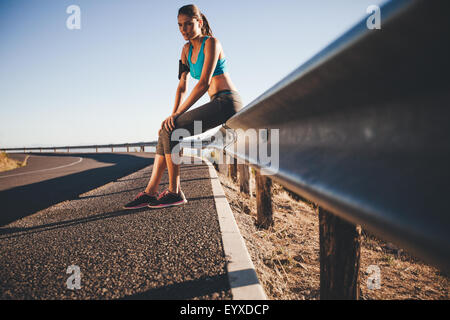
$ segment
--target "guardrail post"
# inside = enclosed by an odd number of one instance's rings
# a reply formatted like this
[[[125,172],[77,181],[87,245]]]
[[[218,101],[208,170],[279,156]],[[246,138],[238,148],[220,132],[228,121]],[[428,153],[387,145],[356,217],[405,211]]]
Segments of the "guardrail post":
[[[143,152],[144,152],[144,146],[140,146],[140,151]]]
[[[68,147],[67,150],[68,154],[70,151],[70,149]]]
[[[112,146],[111,148],[112,152],[111,150],[112,154],[114,152],[114,148]]]
[[[129,153],[129,146],[127,146],[127,153]]]
[[[217,155],[217,150],[212,150],[210,154],[211,162],[216,171],[220,171],[219,170],[217,162],[217,158],[216,153]]]
[[[257,220],[256,224],[261,227],[267,228],[273,224],[272,210],[271,191],[272,181],[266,176],[260,174],[260,170],[257,168],[255,177],[256,185],[256,192],[257,214]]]
[[[317,206],[319,217],[320,245],[320,300],[359,300],[359,277],[360,259],[361,237],[361,227],[354,225],[331,213]]]
[[[232,179],[235,183],[237,180],[237,162],[235,158],[233,157],[231,157],[232,164],[231,162],[228,167],[228,177]]]
[[[225,150],[222,150],[222,159],[224,159],[225,160],[221,162],[219,166],[219,172],[223,172],[221,173],[228,175],[228,171],[229,171],[227,163],[228,159],[227,157],[228,157]]]
[[[239,179],[240,191],[241,192],[247,194],[249,194],[249,169],[248,165],[244,164],[238,164]]]
[[[54,152],[56,153],[56,148],[54,148]]]

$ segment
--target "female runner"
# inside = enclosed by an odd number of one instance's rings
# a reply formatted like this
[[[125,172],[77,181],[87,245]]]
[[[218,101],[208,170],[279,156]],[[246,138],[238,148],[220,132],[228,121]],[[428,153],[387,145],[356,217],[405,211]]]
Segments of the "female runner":
[[[180,166],[172,161],[172,149],[179,141],[171,141],[171,134],[174,129],[182,128],[188,130],[193,136],[194,128],[194,121],[202,121],[202,132],[224,123],[242,108],[242,101],[227,71],[227,66],[224,52],[220,43],[213,35],[207,19],[195,5],[187,5],[180,8],[178,12],[178,21],[179,29],[184,39],[188,41],[183,47],[181,55],[178,87],[176,91],[175,104],[171,115],[164,120],[158,133],[159,136],[153,168],[150,180],[144,191],[139,193],[134,200],[123,207],[127,209],[135,209],[147,206],[153,208],[181,205],[187,202],[180,185]],[[159,194],[157,190],[166,167],[168,169],[169,183],[168,189]],[[187,110],[207,92],[211,101],[190,111]],[[186,99],[188,72],[194,78],[199,80],[189,95]]]

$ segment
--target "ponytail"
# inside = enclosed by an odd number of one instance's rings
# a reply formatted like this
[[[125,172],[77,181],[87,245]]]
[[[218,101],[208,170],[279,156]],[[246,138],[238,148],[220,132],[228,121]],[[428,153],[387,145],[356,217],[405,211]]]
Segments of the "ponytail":
[[[202,29],[202,35],[209,36],[213,36],[212,30],[211,29],[209,25],[209,23],[206,17],[202,12],[201,15],[203,21],[203,25],[201,31]]]

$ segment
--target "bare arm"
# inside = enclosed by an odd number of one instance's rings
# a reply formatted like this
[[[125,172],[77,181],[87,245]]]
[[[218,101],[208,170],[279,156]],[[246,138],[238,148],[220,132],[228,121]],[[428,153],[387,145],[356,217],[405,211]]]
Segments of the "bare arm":
[[[184,98],[188,88],[188,72],[183,72],[180,79],[176,92],[175,101],[173,110],[172,114],[175,114],[177,110]],[[188,64],[187,59],[187,51],[188,47],[186,44],[183,48],[181,56],[181,60],[183,64],[187,65]]]
[[[176,113],[178,108],[183,100],[187,91],[187,86],[186,79],[182,79],[185,78],[186,78],[186,73],[182,73],[184,74],[181,77],[180,82],[177,88],[176,93],[174,107],[172,113],[173,114],[175,114]]]

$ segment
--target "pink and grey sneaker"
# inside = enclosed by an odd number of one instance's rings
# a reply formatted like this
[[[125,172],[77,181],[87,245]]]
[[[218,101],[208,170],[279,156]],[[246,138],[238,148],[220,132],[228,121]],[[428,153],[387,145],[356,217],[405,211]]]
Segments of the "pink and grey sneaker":
[[[122,208],[127,209],[137,209],[149,206],[150,204],[154,204],[153,205],[157,203],[157,194],[153,195],[144,192],[140,192],[133,201],[129,202]]]
[[[177,194],[178,193],[173,193],[166,189],[159,195],[157,200],[156,203],[150,203],[149,202],[148,207],[153,208],[161,208],[180,205],[187,203],[187,201],[185,197],[183,192],[181,191]]]

